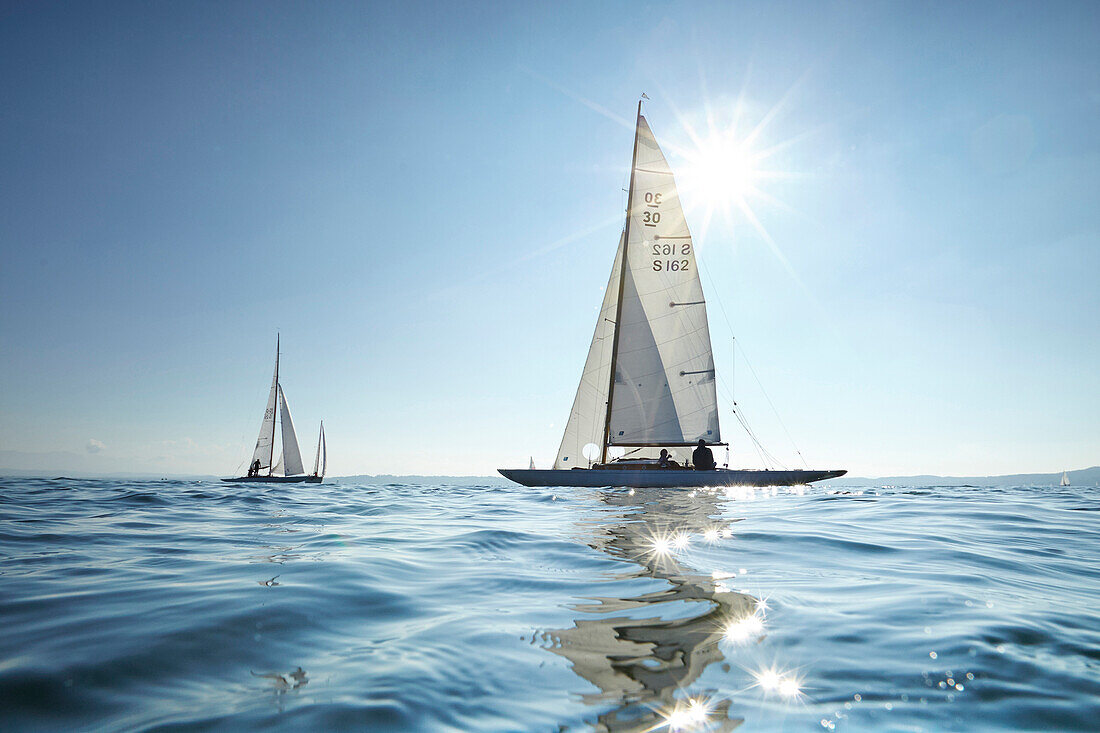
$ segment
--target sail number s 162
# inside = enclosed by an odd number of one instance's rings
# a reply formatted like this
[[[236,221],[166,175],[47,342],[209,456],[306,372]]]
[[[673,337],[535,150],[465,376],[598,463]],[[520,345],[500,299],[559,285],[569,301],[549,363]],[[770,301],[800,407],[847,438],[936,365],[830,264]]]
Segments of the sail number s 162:
[[[655,258],[652,262],[652,269],[656,272],[670,272],[685,271],[689,269],[689,259],[679,259],[685,257],[691,253],[691,244],[687,243],[672,244],[668,243],[653,243],[651,255]]]
[[[672,272],[679,271],[685,271],[689,269],[689,261],[686,259],[679,260],[675,259],[668,259],[664,260],[654,260],[652,264],[652,269],[657,272],[666,271]]]

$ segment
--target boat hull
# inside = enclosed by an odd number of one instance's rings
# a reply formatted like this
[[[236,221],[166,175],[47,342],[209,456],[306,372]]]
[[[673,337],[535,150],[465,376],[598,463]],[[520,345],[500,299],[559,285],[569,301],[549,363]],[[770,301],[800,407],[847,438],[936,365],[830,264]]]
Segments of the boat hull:
[[[229,478],[222,478],[222,482],[244,482],[267,483],[322,483],[323,476],[317,476],[307,475],[305,476],[258,476],[248,477],[248,476]]]
[[[680,488],[693,488],[719,486],[776,486],[799,485],[845,475],[847,470],[740,470],[718,469],[711,471],[634,469],[499,469],[499,473],[509,479],[525,486],[538,487],[568,486],[585,487]]]

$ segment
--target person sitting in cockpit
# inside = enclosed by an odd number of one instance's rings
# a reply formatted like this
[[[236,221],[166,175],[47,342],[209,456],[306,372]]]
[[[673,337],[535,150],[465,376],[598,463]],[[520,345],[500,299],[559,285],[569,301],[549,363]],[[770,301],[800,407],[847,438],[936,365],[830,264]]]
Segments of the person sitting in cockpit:
[[[716,464],[711,450],[707,447],[704,439],[698,440],[698,447],[693,451],[692,458],[693,465],[695,470],[712,470],[716,468]]]
[[[667,449],[662,449],[658,461],[659,468],[680,468],[679,464],[671,458]]]

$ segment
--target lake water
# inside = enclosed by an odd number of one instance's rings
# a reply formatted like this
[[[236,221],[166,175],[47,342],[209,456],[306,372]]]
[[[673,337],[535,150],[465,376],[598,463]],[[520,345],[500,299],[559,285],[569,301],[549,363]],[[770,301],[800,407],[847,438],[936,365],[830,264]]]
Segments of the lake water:
[[[0,727],[4,730],[140,729],[601,730],[1097,730],[1100,708],[1100,504],[1096,488],[814,487],[747,490],[648,491],[396,484],[232,485],[217,482],[0,479]]]

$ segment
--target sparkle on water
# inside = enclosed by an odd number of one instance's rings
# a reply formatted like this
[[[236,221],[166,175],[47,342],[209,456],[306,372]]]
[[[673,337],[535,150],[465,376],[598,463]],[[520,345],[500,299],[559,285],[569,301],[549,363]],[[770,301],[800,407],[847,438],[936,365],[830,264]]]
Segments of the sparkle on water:
[[[711,700],[704,698],[688,698],[676,702],[671,709],[659,711],[662,721],[657,727],[666,727],[670,732],[675,733],[679,731],[690,731],[704,727],[709,721],[712,710]]]

